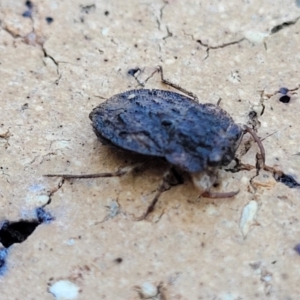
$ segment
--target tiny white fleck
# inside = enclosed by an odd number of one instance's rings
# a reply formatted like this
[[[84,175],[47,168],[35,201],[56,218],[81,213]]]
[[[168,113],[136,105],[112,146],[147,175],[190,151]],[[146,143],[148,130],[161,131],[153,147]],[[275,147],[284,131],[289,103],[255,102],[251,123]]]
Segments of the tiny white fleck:
[[[206,214],[211,215],[219,215],[219,212],[214,205],[210,204],[207,204],[206,208],[205,212],[206,210]]]
[[[218,4],[218,9],[219,13],[221,13],[225,12],[226,9],[224,5],[222,4]]]
[[[67,245],[71,246],[75,244],[75,240],[74,239],[70,239],[67,241]]]
[[[79,287],[74,284],[73,282],[66,280],[60,280],[56,282],[49,288],[49,292],[54,295],[55,299],[60,300],[69,300],[76,299],[79,293]]]
[[[255,220],[256,214],[258,209],[258,205],[257,202],[252,200],[243,208],[242,214],[240,222],[240,228],[244,238],[246,237],[250,230]]]
[[[224,293],[226,294],[221,294],[221,295],[220,299],[225,300],[230,300],[239,299],[241,298],[236,295],[237,294],[228,293]]]
[[[34,184],[32,185],[28,188],[30,192],[31,191],[34,192],[38,192],[44,189],[45,187],[44,185],[38,184]]]
[[[168,65],[170,65],[175,63],[175,59],[168,59],[164,62]]]
[[[34,110],[35,108],[35,111],[39,111],[37,112],[42,111],[44,110],[44,107],[40,105],[36,105],[38,106],[35,106]]]
[[[107,36],[109,31],[109,28],[103,28],[102,30],[102,34],[103,36]]]
[[[156,286],[149,282],[144,282],[141,287],[140,292],[144,298],[150,298],[154,297],[158,294],[158,290]]]
[[[128,99],[132,99],[136,97],[136,95],[134,94],[130,94],[128,97]]]
[[[261,279],[266,282],[268,282],[272,281],[272,275],[271,274],[267,274],[267,275],[262,277]]]
[[[251,43],[256,44],[262,44],[264,42],[266,38],[269,34],[263,32],[255,31],[246,31],[244,34],[245,38],[251,42]]]
[[[240,180],[241,183],[245,185],[248,184],[249,179],[245,176],[243,176]]]

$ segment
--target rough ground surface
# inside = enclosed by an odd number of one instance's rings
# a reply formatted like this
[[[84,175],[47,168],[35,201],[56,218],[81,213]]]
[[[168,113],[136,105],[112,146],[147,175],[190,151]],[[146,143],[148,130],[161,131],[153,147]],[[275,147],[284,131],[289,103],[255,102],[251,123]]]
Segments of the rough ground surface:
[[[201,199],[187,176],[183,185],[176,186],[163,194],[153,214],[145,221],[135,222],[135,217],[142,214],[153,197],[166,167],[162,162],[149,160],[142,169],[121,178],[63,181],[59,178],[44,178],[45,173],[91,173],[112,171],[144,160],[100,144],[91,128],[88,115],[94,107],[112,95],[133,88],[150,76],[158,64],[163,65],[166,77],[199,96],[200,101],[215,103],[222,97],[221,105],[239,123],[249,123],[254,125],[266,149],[266,163],[300,181],[299,110],[298,89],[299,85],[300,11],[296,1],[176,1],[137,1],[105,0],[37,1],[31,4],[20,1],[0,0],[0,80],[1,111],[0,134],[0,220],[16,221],[34,218],[34,209],[43,206],[56,219],[48,224],[42,224],[24,241],[8,247],[8,255],[0,254],[1,276],[0,281],[1,299],[144,299],[263,299],[298,299],[300,294],[299,277],[300,256],[293,248],[300,242],[299,205],[300,190],[276,181],[270,171],[247,170],[235,172],[219,172],[222,179],[219,191],[241,190],[235,198],[221,200]],[[257,146],[246,136],[238,154],[244,164],[256,165]],[[54,293],[53,284],[65,279],[73,289],[63,298]],[[170,89],[160,83],[159,76],[155,75],[144,84],[146,88]],[[290,103],[282,103],[278,92],[281,87],[293,89]],[[136,74],[138,81],[128,74],[128,70],[137,67],[142,71]]]

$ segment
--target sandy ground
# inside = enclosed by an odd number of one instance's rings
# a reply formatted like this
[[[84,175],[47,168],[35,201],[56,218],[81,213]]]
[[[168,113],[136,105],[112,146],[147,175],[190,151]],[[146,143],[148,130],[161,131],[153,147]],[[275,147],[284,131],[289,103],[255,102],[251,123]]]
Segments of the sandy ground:
[[[299,203],[300,190],[275,180],[272,170],[220,171],[221,184],[216,191],[241,190],[235,198],[214,200],[200,197],[187,175],[183,184],[169,189],[161,196],[154,212],[145,221],[135,221],[146,209],[155,193],[167,166],[162,162],[132,155],[101,144],[93,133],[88,116],[93,108],[114,94],[136,87],[153,73],[157,65],[163,66],[166,77],[196,94],[201,102],[216,103],[221,98],[221,107],[228,111],[237,123],[253,125],[266,149],[266,164],[300,182],[299,107],[298,89],[299,85],[300,9],[296,1],[190,1],[137,1],[105,0],[39,1],[32,2],[0,0],[0,84],[1,106],[0,139],[0,221],[16,222],[35,219],[36,208],[41,207],[55,218],[50,222],[41,223],[26,240],[3,248],[0,253],[1,276],[0,281],[0,300],[21,299],[154,299],[158,300],[187,299],[237,300],[246,299],[300,299],[299,272],[300,256],[294,248],[300,242]],[[123,177],[82,180],[66,180],[42,177],[48,173],[64,173],[79,174],[113,171],[139,162],[145,163],[142,168]],[[247,134],[237,154],[244,164],[256,165],[257,146]],[[154,75],[145,84],[146,88],[171,89],[161,83],[158,75]],[[291,90],[289,103],[283,103],[279,91],[283,86]],[[135,67],[140,69],[133,78],[127,72]]]

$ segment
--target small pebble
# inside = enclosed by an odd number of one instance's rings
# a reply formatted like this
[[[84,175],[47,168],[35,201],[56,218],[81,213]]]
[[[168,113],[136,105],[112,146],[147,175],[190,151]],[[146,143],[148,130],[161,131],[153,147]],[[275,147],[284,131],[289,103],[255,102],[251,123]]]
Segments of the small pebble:
[[[286,95],[289,91],[287,88],[283,87],[281,89],[280,87],[279,93],[282,93],[280,94]]]
[[[26,11],[21,15],[26,18],[31,18],[32,16],[32,12],[29,10]]]
[[[149,282],[144,282],[141,287],[140,292],[142,294],[144,298],[151,298],[157,295],[158,294],[158,290],[156,286]]]
[[[79,293],[79,287],[72,282],[67,280],[60,280],[56,282],[49,288],[49,292],[54,295],[55,299],[60,300],[71,300],[76,299]]]

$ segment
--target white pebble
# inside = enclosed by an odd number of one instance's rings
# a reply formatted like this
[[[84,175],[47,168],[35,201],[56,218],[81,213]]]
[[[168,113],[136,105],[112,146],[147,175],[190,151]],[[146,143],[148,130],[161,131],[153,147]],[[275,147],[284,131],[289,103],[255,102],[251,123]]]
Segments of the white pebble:
[[[140,293],[142,294],[144,298],[151,298],[157,295],[158,293],[157,287],[152,284],[153,283],[148,282],[144,282],[141,287]]]
[[[255,220],[256,214],[258,209],[258,205],[257,202],[252,200],[243,208],[242,214],[240,222],[240,228],[244,237],[245,238],[250,230]]]
[[[251,43],[256,44],[262,44],[264,42],[266,38],[269,34],[265,33],[266,32],[252,31],[246,31],[244,34],[246,39],[250,41]]]
[[[60,300],[69,300],[76,299],[78,295],[79,291],[79,289],[73,282],[66,280],[60,280],[56,282],[49,288],[49,292],[54,295],[55,299]]]

